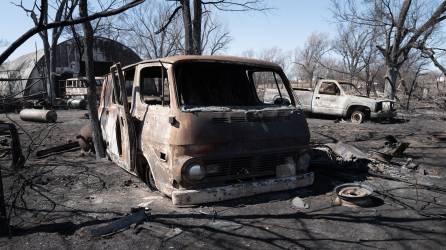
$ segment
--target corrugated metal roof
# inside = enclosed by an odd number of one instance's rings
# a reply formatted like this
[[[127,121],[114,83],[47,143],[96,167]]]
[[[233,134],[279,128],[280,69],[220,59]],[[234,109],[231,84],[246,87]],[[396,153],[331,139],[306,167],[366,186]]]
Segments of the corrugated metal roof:
[[[38,51],[23,55],[19,57],[0,66],[0,78],[19,78],[26,79],[30,77],[30,75],[34,68],[36,64],[44,55],[43,49]],[[27,80],[23,80],[19,81],[14,81],[14,92],[22,91],[26,88]],[[0,81],[0,95],[10,94],[8,89],[11,82]],[[18,95],[19,97],[23,95]]]

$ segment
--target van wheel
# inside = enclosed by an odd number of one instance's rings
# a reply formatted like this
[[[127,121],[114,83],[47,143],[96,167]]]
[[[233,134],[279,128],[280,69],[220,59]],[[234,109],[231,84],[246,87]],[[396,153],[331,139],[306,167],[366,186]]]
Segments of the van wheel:
[[[350,117],[352,123],[357,124],[363,123],[364,122],[366,117],[364,112],[360,110],[357,110],[353,111]]]
[[[151,172],[150,167],[147,161],[143,155],[138,155],[137,170],[136,172],[138,177],[148,186],[151,191],[157,191],[158,189],[156,188],[155,181]]]

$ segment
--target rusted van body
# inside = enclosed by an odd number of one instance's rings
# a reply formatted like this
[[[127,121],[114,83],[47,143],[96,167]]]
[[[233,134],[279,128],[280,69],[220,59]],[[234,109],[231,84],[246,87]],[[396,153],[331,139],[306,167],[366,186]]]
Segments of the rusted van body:
[[[99,112],[102,131],[108,154],[113,161],[129,172],[138,176],[150,186],[170,197],[175,205],[184,205],[206,203],[248,196],[260,193],[286,190],[311,185],[314,179],[313,173],[308,171],[309,160],[309,129],[302,110],[298,106],[287,79],[279,65],[263,61],[233,57],[209,56],[177,56],[141,62],[121,69],[118,65],[113,66],[109,75],[105,78],[100,100]],[[269,101],[265,94],[269,88],[276,88],[281,97]]]

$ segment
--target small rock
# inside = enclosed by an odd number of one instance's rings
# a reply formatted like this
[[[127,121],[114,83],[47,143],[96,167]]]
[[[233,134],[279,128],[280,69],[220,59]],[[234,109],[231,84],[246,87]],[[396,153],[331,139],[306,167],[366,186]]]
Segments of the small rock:
[[[295,197],[292,201],[292,205],[297,208],[304,209],[308,209],[309,207],[309,205],[299,197]]]

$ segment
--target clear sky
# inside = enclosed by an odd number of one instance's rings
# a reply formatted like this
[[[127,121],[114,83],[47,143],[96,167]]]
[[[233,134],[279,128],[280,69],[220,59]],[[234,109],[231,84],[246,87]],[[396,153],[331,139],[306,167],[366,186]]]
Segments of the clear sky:
[[[256,12],[218,12],[218,17],[221,22],[226,24],[233,40],[227,53],[237,55],[246,50],[252,49],[255,50],[277,46],[287,51],[303,45],[308,35],[315,31],[326,33],[333,37],[337,25],[329,23],[332,15],[329,10],[330,0],[264,0],[269,7],[275,8],[266,13]],[[14,41],[18,37],[33,26],[31,18],[27,17],[21,9],[11,4],[11,2],[19,2],[19,0],[0,0],[0,38],[5,39],[10,42]],[[39,49],[42,47],[40,39],[37,34],[18,49],[9,59],[12,59],[24,54],[35,51],[35,43]],[[25,3],[31,4],[32,0],[24,0]]]
[[[326,33],[330,36],[334,36],[336,28],[336,24],[330,22],[332,15],[330,11],[330,0],[270,0],[266,3],[274,9],[266,13],[252,12],[219,12],[219,18],[222,22],[227,24],[233,40],[228,51],[229,54],[238,54],[244,51],[251,49],[255,50],[277,46],[284,50],[292,50],[298,46],[303,46],[307,37],[315,31]]]

